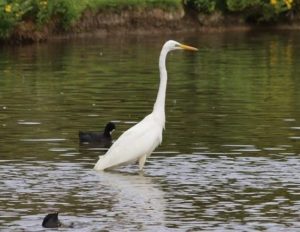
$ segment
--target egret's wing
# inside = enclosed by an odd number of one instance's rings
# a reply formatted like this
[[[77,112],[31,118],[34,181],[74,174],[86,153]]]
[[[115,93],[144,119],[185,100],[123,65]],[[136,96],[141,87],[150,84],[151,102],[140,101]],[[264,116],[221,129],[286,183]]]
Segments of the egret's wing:
[[[144,155],[149,154],[161,143],[162,137],[162,128],[155,121],[150,115],[140,122],[122,134],[116,142],[112,146],[102,158],[101,156],[95,167],[96,170],[102,170],[125,164],[134,162]]]

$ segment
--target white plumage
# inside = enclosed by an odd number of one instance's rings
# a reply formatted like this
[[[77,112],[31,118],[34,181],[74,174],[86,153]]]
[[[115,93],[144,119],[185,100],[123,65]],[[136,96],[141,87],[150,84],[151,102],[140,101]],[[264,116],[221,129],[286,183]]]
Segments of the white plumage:
[[[165,100],[167,81],[167,73],[165,63],[168,52],[174,50],[182,49],[194,51],[198,50],[196,48],[181,44],[173,40],[169,40],[164,45],[161,51],[159,59],[160,83],[156,101],[152,113],[147,116],[140,122],[123,133],[104,155],[100,157],[94,168],[94,169],[99,171],[102,170],[111,169],[118,166],[136,162],[138,161],[140,170],[142,170],[147,159],[155,149],[162,141],[162,134],[165,124]]]

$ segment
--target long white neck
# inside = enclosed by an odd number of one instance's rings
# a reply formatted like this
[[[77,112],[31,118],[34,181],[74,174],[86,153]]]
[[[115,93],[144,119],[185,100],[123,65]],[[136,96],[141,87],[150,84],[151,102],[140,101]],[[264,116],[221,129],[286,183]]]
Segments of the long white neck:
[[[166,96],[167,80],[166,60],[166,55],[167,57],[168,50],[163,48],[160,54],[159,61],[160,81],[159,88],[155,104],[154,103],[153,113],[157,115],[159,119],[163,120],[161,122],[164,128],[165,122],[165,100]]]

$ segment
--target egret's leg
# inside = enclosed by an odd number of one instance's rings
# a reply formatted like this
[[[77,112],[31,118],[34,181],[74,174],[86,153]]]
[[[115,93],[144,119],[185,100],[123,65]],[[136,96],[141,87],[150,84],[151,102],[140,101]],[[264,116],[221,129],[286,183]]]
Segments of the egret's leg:
[[[142,170],[144,165],[146,161],[147,155],[142,156],[139,160],[139,169]]]

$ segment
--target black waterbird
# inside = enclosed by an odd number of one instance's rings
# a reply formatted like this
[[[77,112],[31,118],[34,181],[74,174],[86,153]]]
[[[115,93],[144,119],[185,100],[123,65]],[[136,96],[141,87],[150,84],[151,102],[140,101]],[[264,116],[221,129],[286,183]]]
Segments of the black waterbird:
[[[44,219],[43,218],[42,226],[46,228],[56,228],[61,226],[61,223],[59,219],[58,218],[58,212],[54,212],[56,213],[51,213],[46,215]]]
[[[79,137],[80,143],[92,143],[102,147],[108,148],[110,147],[112,143],[112,139],[111,135],[112,133],[115,129],[116,128],[114,123],[110,122],[105,126],[105,128],[103,132],[90,132],[92,131],[85,132],[79,131]]]

